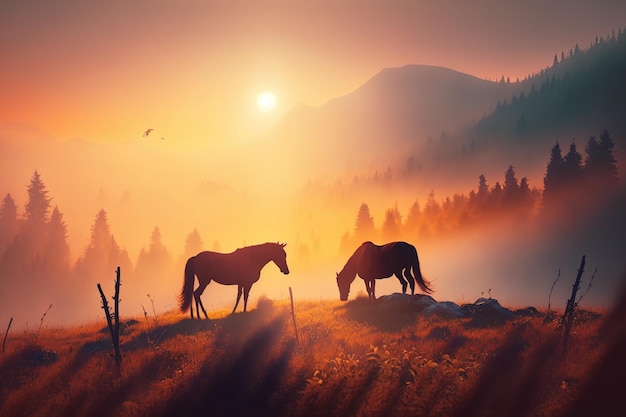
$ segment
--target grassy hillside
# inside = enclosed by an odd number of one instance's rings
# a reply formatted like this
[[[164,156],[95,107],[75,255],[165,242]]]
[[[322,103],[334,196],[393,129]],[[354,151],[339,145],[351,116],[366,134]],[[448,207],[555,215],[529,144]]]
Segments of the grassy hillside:
[[[582,312],[575,323],[566,359],[561,354],[562,331],[543,317],[520,317],[492,326],[477,325],[471,319],[453,319],[437,316],[423,317],[401,303],[371,303],[362,297],[345,303],[329,301],[302,301],[295,304],[298,338],[297,342],[289,303],[261,299],[255,310],[228,316],[227,311],[213,311],[210,320],[196,321],[176,313],[128,320],[122,339],[123,362],[120,376],[115,369],[110,338],[104,322],[69,328],[44,328],[39,331],[9,332],[5,353],[0,353],[0,416],[141,416],[200,415],[223,416],[325,416],[480,415],[537,416],[574,415],[592,405],[602,414],[620,401],[609,390],[617,390],[620,381],[612,381],[613,375],[623,377],[624,360],[611,362],[624,347],[623,329],[625,314],[621,311],[601,315]]]

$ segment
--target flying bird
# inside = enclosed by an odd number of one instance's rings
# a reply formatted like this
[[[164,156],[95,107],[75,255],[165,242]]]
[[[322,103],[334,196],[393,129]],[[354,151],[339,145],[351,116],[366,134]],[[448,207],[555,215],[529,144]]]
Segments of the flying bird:
[[[154,129],[150,128],[148,129],[144,132],[143,137],[147,137]]]

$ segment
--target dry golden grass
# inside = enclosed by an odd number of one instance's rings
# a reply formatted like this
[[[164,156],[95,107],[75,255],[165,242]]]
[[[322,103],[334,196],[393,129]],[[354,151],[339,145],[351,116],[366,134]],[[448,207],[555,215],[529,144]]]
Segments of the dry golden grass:
[[[10,332],[6,352],[0,355],[0,416],[162,416],[187,415],[348,416],[352,415],[533,416],[573,415],[589,406],[589,386],[603,384],[604,390],[617,389],[619,381],[612,386],[605,379],[624,363],[614,363],[617,347],[623,347],[623,335],[614,328],[625,323],[623,312],[588,318],[575,324],[566,359],[561,356],[562,332],[552,323],[544,323],[543,318],[519,318],[494,327],[476,328],[465,319],[423,318],[401,306],[385,306],[358,299],[345,303],[337,301],[296,301],[296,314],[300,342],[296,343],[289,303],[262,299],[255,310],[230,316],[227,311],[212,311],[210,320],[197,321],[177,313],[128,321],[121,338],[123,357],[121,375],[115,373],[111,341],[104,321],[73,328],[44,328],[39,334]]]

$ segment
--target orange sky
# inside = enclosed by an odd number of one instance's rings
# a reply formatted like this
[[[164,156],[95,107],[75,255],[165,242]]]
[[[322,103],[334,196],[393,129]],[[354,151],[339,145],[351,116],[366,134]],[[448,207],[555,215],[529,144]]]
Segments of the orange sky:
[[[418,64],[441,65],[484,78],[523,77],[551,64],[554,53],[566,52],[577,43],[585,47],[598,35],[604,35],[626,23],[626,3],[618,0],[552,1],[485,0],[471,1],[445,0],[364,1],[195,1],[138,0],[118,2],[66,0],[54,1],[4,0],[0,6],[0,121],[34,123],[58,138],[80,137],[101,142],[137,140],[148,126],[156,129],[154,134],[183,142],[198,140],[219,144],[254,134],[273,116],[259,114],[255,107],[256,94],[267,89],[277,92],[279,106],[273,117],[298,102],[316,106],[353,90],[384,67]]]

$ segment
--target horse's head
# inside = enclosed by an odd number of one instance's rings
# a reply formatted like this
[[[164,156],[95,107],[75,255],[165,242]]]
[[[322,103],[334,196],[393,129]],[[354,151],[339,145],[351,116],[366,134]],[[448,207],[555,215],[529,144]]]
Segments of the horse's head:
[[[339,289],[340,295],[340,301],[347,301],[350,289],[351,282],[355,279],[343,270],[335,275],[337,275],[337,284]]]
[[[277,266],[283,274],[289,274],[289,270],[286,259],[286,253],[284,249],[287,243],[275,243],[275,252],[272,257],[272,260]]]

